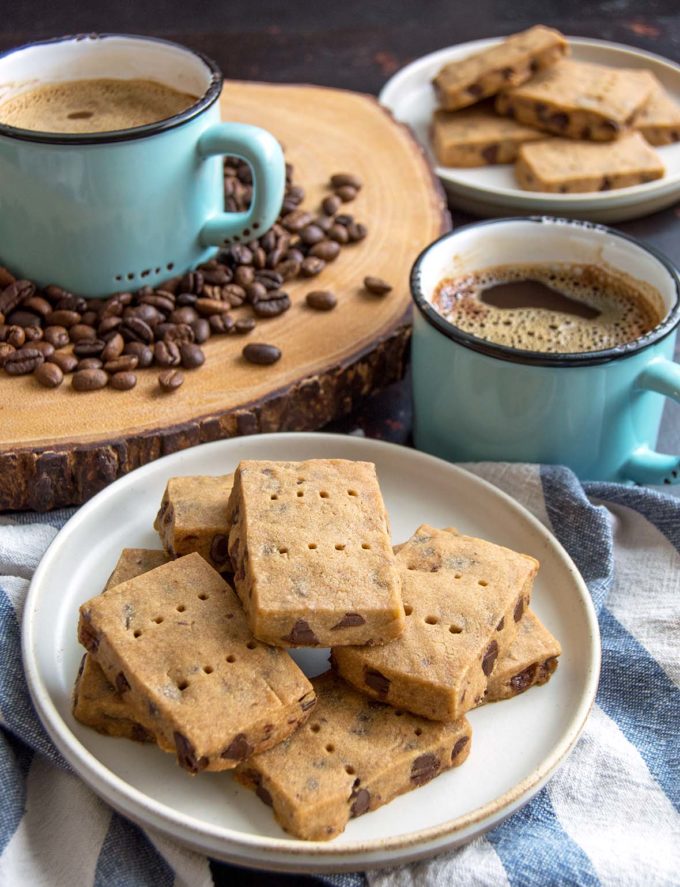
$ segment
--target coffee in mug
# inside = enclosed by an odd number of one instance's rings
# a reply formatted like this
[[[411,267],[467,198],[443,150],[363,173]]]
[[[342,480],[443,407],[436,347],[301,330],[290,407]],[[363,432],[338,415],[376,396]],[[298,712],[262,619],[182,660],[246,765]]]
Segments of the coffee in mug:
[[[149,124],[172,117],[188,108],[197,101],[199,96],[179,91],[166,84],[146,79],[118,79],[98,78],[65,81],[46,84],[22,93],[0,104],[0,123],[17,128],[34,131],[56,133],[86,133],[119,131]]]
[[[665,313],[663,302],[657,291],[630,277],[596,265],[551,262],[496,266],[441,280],[431,304],[448,321],[462,330],[484,340],[522,350],[563,354],[598,351],[632,342],[654,329],[661,321]]]

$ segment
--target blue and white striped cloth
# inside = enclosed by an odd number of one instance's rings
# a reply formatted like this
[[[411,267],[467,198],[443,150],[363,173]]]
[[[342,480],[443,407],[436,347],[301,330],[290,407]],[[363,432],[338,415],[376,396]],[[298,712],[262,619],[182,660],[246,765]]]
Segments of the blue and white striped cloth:
[[[680,500],[653,490],[597,483],[582,486],[567,469],[487,464],[467,466],[520,501],[551,529],[575,561],[589,587],[599,615],[603,649],[602,673],[597,701],[580,741],[566,763],[533,801],[493,831],[453,853],[401,868],[363,874],[291,879],[290,883],[331,884],[351,887],[446,887],[450,885],[511,885],[515,887],[544,887],[548,885],[596,885],[660,887],[680,883]],[[278,876],[257,875],[210,861],[151,831],[143,831],[109,809],[75,777],[50,742],[32,710],[22,670],[20,652],[21,611],[29,580],[47,545],[71,513],[0,517],[0,740],[0,887],[52,887],[202,885],[284,883]]]

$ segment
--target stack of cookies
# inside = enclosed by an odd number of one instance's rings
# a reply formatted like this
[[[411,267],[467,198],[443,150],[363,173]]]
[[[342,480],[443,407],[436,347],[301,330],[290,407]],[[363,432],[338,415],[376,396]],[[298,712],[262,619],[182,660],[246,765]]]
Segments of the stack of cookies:
[[[170,479],[155,523],[165,551],[124,550],[104,592],[81,606],[78,638],[87,650],[76,683],[74,710],[77,720],[109,735],[156,743],[189,772],[230,769],[268,805],[285,831],[305,840],[329,840],[342,832],[350,818],[361,815],[463,763],[471,749],[471,728],[465,714],[482,703],[509,698],[551,678],[561,647],[529,608],[538,562],[531,557],[455,531],[422,526],[404,544],[391,548],[387,516],[373,464],[340,460],[311,460],[303,462],[242,461],[233,477]],[[286,650],[293,647],[330,647],[331,670],[309,681]]]
[[[539,25],[507,38],[490,48],[444,66],[432,81],[440,108],[434,114],[432,140],[437,161],[444,166],[471,167],[515,162],[515,177],[521,189],[557,193],[589,192],[625,187],[658,179],[664,175],[663,161],[650,145],[664,145],[680,140],[680,108],[670,98],[654,75],[647,70],[616,68],[570,60],[568,42],[558,31]]]

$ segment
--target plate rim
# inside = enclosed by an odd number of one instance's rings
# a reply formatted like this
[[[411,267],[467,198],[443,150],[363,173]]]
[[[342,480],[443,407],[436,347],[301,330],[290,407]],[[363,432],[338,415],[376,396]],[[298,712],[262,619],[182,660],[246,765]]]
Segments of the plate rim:
[[[345,844],[258,835],[200,821],[150,797],[113,772],[79,741],[56,707],[39,669],[34,632],[40,601],[40,587],[64,541],[95,513],[100,503],[132,486],[141,472],[154,473],[180,460],[187,452],[225,449],[243,443],[245,438],[231,438],[202,444],[164,456],[119,478],[78,509],[50,543],[31,580],[24,607],[21,636],[22,660],[30,696],[43,727],[75,772],[103,800],[139,824],[155,827],[176,839],[210,854],[257,866],[302,862],[302,857],[327,871],[333,863],[347,871],[350,859],[358,865],[381,865],[391,857],[402,861],[429,854],[467,839],[466,831],[484,823],[480,832],[492,827],[531,799],[565,760],[581,734],[595,700],[601,664],[601,644],[597,617],[591,595],[572,559],[553,534],[519,502],[488,481],[463,468],[426,453],[386,441],[340,434],[304,432],[260,434],[256,439],[275,442],[280,439],[318,442],[321,447],[348,446],[396,455],[398,451],[435,469],[450,471],[451,475],[477,486],[519,512],[563,564],[578,591],[588,627],[589,658],[585,690],[566,728],[550,753],[531,774],[498,797],[469,813],[433,826],[394,837],[360,840]],[[379,853],[379,860],[370,859]]]
[[[651,182],[605,192],[589,192],[570,194],[554,194],[550,192],[531,192],[520,189],[477,184],[464,181],[451,171],[462,168],[441,166],[433,162],[434,171],[439,178],[466,195],[488,200],[498,199],[528,208],[553,207],[555,212],[559,206],[569,211],[588,210],[601,210],[618,207],[622,208],[666,195],[676,189],[680,190],[680,171]],[[416,58],[393,74],[381,89],[377,100],[395,115],[395,119],[413,129],[410,123],[396,116],[392,94],[399,89],[400,83],[423,67],[439,58],[444,59],[450,51],[468,48],[472,51],[501,43],[505,36],[500,36],[452,44]],[[646,50],[613,41],[566,35],[569,43],[580,47],[618,51],[650,61],[665,68],[676,77],[680,78],[680,65],[668,58]],[[414,130],[414,137],[424,149],[430,146],[424,146]]]

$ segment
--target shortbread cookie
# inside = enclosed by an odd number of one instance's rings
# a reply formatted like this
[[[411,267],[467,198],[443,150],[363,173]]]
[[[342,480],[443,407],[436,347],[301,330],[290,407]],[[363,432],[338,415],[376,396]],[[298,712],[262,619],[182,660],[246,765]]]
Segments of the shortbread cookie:
[[[557,30],[538,25],[523,32],[509,36],[499,43],[486,49],[445,65],[434,78],[433,84],[439,104],[443,109],[452,110],[468,106],[505,88],[523,83],[539,71],[554,64],[568,52],[568,45],[564,37]]]
[[[110,684],[101,668],[90,654],[86,653],[82,659],[74,691],[73,714],[78,721],[104,734],[124,737],[140,741],[154,741],[150,719],[144,719],[144,711],[134,715],[125,697]],[[104,591],[168,562],[168,557],[162,550],[124,549],[105,587]],[[145,726],[140,720],[145,720]]]
[[[105,735],[121,737],[143,742],[154,742],[155,738],[150,725],[145,728],[141,722],[141,713],[133,712],[125,697],[110,684],[101,668],[89,653],[85,653],[82,659],[75,686],[73,712],[76,719],[81,723]]]
[[[402,637],[383,647],[333,647],[332,662],[340,675],[364,693],[393,705],[435,720],[455,720],[482,701],[497,659],[505,655],[515,639],[518,624],[529,602],[533,583],[539,565],[535,559],[483,540],[423,525],[407,543],[400,547],[396,555],[401,574],[406,627]]]
[[[317,706],[308,723],[295,734],[275,748],[251,758],[237,769],[235,776],[241,782],[254,789],[262,801],[272,806],[276,819],[287,832],[306,840],[330,840],[342,832],[350,819],[382,806],[397,796],[424,784],[445,770],[463,763],[470,751],[471,729],[465,717],[454,723],[435,723],[369,700],[329,672],[312,680],[318,699]]]
[[[499,659],[493,672],[489,678],[486,695],[484,701],[489,702],[507,699],[518,695],[533,686],[546,683],[557,668],[561,647],[557,640],[540,621],[530,608],[525,613],[519,624],[518,631],[514,641],[507,653]]]
[[[382,644],[400,635],[405,627],[399,579],[389,537],[387,517],[373,463],[338,460],[311,460],[303,462],[244,461],[239,464],[229,505],[230,532],[229,551],[235,570],[234,583],[255,636],[268,643],[287,647],[356,644]]]
[[[642,134],[648,143],[657,146],[671,144],[680,140],[680,107],[666,92],[657,80],[654,89],[650,97],[635,118],[633,127]]]
[[[648,182],[661,178],[665,171],[660,157],[639,133],[631,132],[612,143],[579,142],[562,139],[553,139],[521,145],[515,168],[515,175],[518,183],[524,190],[558,193],[576,193],[611,190]]]
[[[222,476],[191,476],[169,478],[160,508],[154,523],[166,551],[173,559],[196,551],[219,572],[232,572],[228,554],[226,508],[233,484],[233,474]]]
[[[520,144],[543,138],[543,134],[534,128],[522,125],[508,118],[498,116],[489,104],[485,104],[454,112],[436,111],[434,116],[432,138],[434,151],[438,162],[444,166],[463,167],[472,167],[515,162]]]
[[[611,68],[595,64],[565,60],[538,75],[527,83],[501,93],[496,100],[496,111],[512,117],[521,123],[536,127],[560,136],[583,140],[610,141],[618,138],[624,130],[632,124],[636,114],[648,100],[654,89],[654,78],[647,71]]]
[[[109,682],[127,699],[134,714],[143,712],[161,748],[175,748],[179,764],[189,771],[230,769],[251,754],[277,744],[305,721],[316,700],[309,681],[285,651],[267,647],[254,640],[236,595],[213,568],[194,552],[113,588],[81,605],[78,639],[97,660]]]

